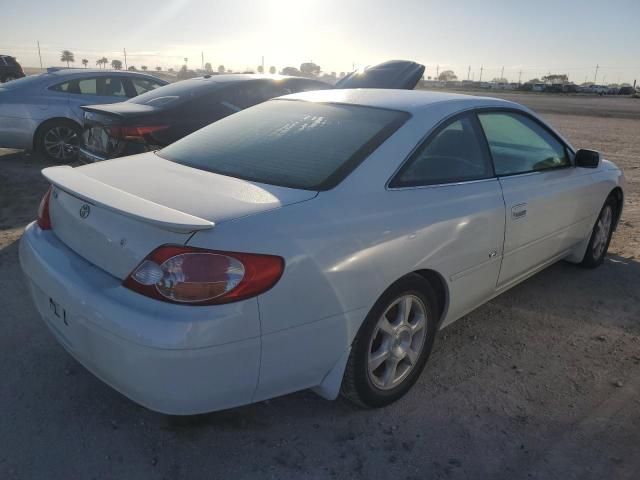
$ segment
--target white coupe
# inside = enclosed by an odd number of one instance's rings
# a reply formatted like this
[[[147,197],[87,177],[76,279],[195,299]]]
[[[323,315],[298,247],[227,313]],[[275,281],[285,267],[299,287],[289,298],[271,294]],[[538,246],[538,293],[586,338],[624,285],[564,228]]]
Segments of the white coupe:
[[[194,414],[242,405],[309,388],[331,400],[340,394],[365,407],[386,406],[407,392],[423,370],[438,330],[561,258],[590,268],[601,264],[622,210],[624,181],[621,170],[592,150],[577,150],[527,108],[504,100],[427,92],[362,89],[307,92],[272,100],[218,121],[161,150],[76,168],[61,166],[42,170],[52,186],[42,200],[37,221],[27,227],[20,245],[20,260],[36,307],[59,342],[90,371],[124,395],[153,410],[173,414]]]

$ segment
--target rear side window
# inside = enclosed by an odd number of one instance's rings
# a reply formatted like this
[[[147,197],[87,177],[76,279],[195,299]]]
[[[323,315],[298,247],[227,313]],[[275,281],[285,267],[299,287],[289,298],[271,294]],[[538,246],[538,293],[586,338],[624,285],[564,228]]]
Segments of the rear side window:
[[[453,120],[440,129],[423,144],[398,173],[395,179],[390,183],[390,187],[405,187],[452,183],[489,178],[493,176],[491,165],[486,149],[480,140],[481,133],[474,117],[468,113]]]
[[[508,112],[491,112],[477,114],[487,139],[497,175],[511,175],[569,166],[570,162],[565,146],[549,132],[535,121],[524,115]]]
[[[410,117],[404,112],[351,105],[327,104],[299,101],[273,100],[256,106],[227,117],[204,128],[157,152],[162,157],[195,168],[242,179],[287,187],[314,190],[326,190],[336,185]]]

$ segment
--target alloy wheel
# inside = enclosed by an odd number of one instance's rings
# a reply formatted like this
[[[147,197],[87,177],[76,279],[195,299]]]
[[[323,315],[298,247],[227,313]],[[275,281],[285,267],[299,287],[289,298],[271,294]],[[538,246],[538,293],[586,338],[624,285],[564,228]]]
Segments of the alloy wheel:
[[[395,300],[385,311],[378,321],[371,339],[368,352],[368,374],[371,381],[378,389],[387,390],[397,387],[409,374],[417,363],[424,346],[427,328],[427,318],[426,309],[422,301],[416,295],[404,295]]]
[[[73,129],[66,126],[54,126],[45,132],[43,139],[44,148],[48,156],[59,161],[64,161],[71,160],[75,157],[78,139],[78,133]]]
[[[611,205],[606,205],[603,210],[596,224],[594,240],[592,246],[593,258],[599,258],[603,253],[607,244],[612,225],[613,213]]]

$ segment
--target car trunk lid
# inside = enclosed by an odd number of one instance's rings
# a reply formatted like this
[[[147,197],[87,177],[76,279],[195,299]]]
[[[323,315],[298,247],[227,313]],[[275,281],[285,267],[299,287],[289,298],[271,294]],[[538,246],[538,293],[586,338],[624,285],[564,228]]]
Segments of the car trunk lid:
[[[154,114],[158,113],[158,108],[153,106],[126,102],[107,105],[87,106],[82,107],[84,111],[82,142],[81,149],[89,154],[89,159],[104,159],[119,156],[123,143],[127,136],[124,128],[137,126],[145,127],[144,133],[135,139],[143,143],[150,139],[149,135],[153,133],[153,129],[158,129],[164,127],[163,125],[151,125],[147,120]]]
[[[71,249],[91,263],[123,280],[144,257],[157,247],[164,244],[184,244],[194,232],[213,228],[218,223],[308,200],[316,196],[317,192],[260,184],[195,169],[163,159],[151,152],[76,168],[66,166],[45,168],[42,173],[53,185],[49,209],[54,234]]]

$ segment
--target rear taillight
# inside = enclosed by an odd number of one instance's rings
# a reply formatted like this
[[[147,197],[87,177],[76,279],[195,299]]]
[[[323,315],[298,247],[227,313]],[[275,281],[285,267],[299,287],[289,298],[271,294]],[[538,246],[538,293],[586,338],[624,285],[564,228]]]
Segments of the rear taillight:
[[[144,142],[148,136],[154,133],[169,128],[165,125],[154,125],[152,126],[111,126],[107,128],[109,135],[114,138],[122,140]]]
[[[43,230],[50,230],[52,227],[49,212],[49,202],[52,190],[52,187],[50,186],[42,198],[38,208],[38,212],[37,223],[39,227]]]
[[[168,302],[195,305],[207,305],[228,303],[245,299],[261,294],[274,286],[283,273],[284,261],[281,257],[269,255],[215,251],[189,247],[167,245],[157,248],[143,260],[123,282],[125,287],[149,297]]]

